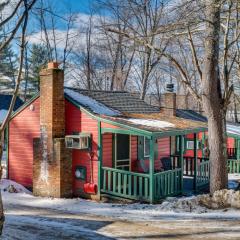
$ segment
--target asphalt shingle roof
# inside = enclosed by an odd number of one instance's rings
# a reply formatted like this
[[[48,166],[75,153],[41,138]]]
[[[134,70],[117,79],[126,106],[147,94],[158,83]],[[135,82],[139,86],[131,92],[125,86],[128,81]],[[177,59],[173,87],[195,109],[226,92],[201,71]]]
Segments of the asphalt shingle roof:
[[[204,116],[192,110],[178,109],[176,111],[176,116],[182,118],[191,120],[196,121],[207,122],[207,118]]]
[[[99,102],[112,109],[118,110],[119,112],[124,113],[157,113],[160,111],[158,107],[155,107],[148,104],[142,100],[136,97],[135,95],[128,92],[122,91],[102,91],[94,90],[90,91],[81,89],[70,88],[66,88],[64,89],[69,89],[94,99]]]

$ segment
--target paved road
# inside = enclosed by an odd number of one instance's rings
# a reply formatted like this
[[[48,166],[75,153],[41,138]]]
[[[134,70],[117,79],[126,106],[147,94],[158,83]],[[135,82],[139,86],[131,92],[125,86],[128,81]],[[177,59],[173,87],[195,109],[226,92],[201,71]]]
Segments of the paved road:
[[[214,240],[218,239],[223,240],[233,239],[240,240],[240,220],[235,220],[187,219],[160,219],[156,221],[138,221],[131,222],[102,217],[86,215],[76,215],[65,212],[48,209],[27,207],[16,205],[5,206],[6,212],[6,221],[2,239],[13,240],[32,240],[69,239],[67,240],[76,239],[135,239],[166,239],[181,240],[179,239],[194,240],[203,239]]]

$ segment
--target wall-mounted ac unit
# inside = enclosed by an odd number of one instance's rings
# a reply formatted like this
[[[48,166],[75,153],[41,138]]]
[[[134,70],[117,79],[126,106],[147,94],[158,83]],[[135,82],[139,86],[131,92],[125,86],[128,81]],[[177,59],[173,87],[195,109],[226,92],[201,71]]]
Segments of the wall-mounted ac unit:
[[[80,134],[73,135],[69,135],[65,136],[65,140],[66,148],[76,149],[87,150],[91,148],[91,134],[89,133],[78,133]]]

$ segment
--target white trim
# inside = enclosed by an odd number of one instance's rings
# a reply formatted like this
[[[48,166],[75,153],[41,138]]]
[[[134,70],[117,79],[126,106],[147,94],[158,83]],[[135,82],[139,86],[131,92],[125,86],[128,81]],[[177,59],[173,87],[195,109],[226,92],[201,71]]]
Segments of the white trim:
[[[149,147],[149,153],[147,156],[145,153],[145,141],[146,137],[144,135],[143,144],[144,154],[144,158],[150,157],[150,146]],[[150,139],[148,138],[147,138],[148,140]],[[149,144],[150,145],[150,141]]]

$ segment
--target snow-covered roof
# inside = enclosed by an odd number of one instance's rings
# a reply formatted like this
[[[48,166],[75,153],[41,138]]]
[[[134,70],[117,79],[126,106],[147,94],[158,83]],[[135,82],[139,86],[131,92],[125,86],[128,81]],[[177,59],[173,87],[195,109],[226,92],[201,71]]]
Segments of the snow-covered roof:
[[[240,136],[240,126],[239,124],[227,123],[227,134],[231,134],[233,135]]]
[[[118,111],[106,106],[106,105],[103,104],[88,96],[82,94],[78,92],[71,89],[65,88],[64,93],[65,91],[65,94],[82,106],[87,108],[91,111],[97,114],[111,116],[117,116],[122,114]]]
[[[141,119],[131,118],[126,121],[128,121],[135,124],[142,125],[150,127],[154,127],[162,129],[166,128],[170,128],[175,127],[175,125],[171,123],[166,121],[162,121],[153,119]]]

